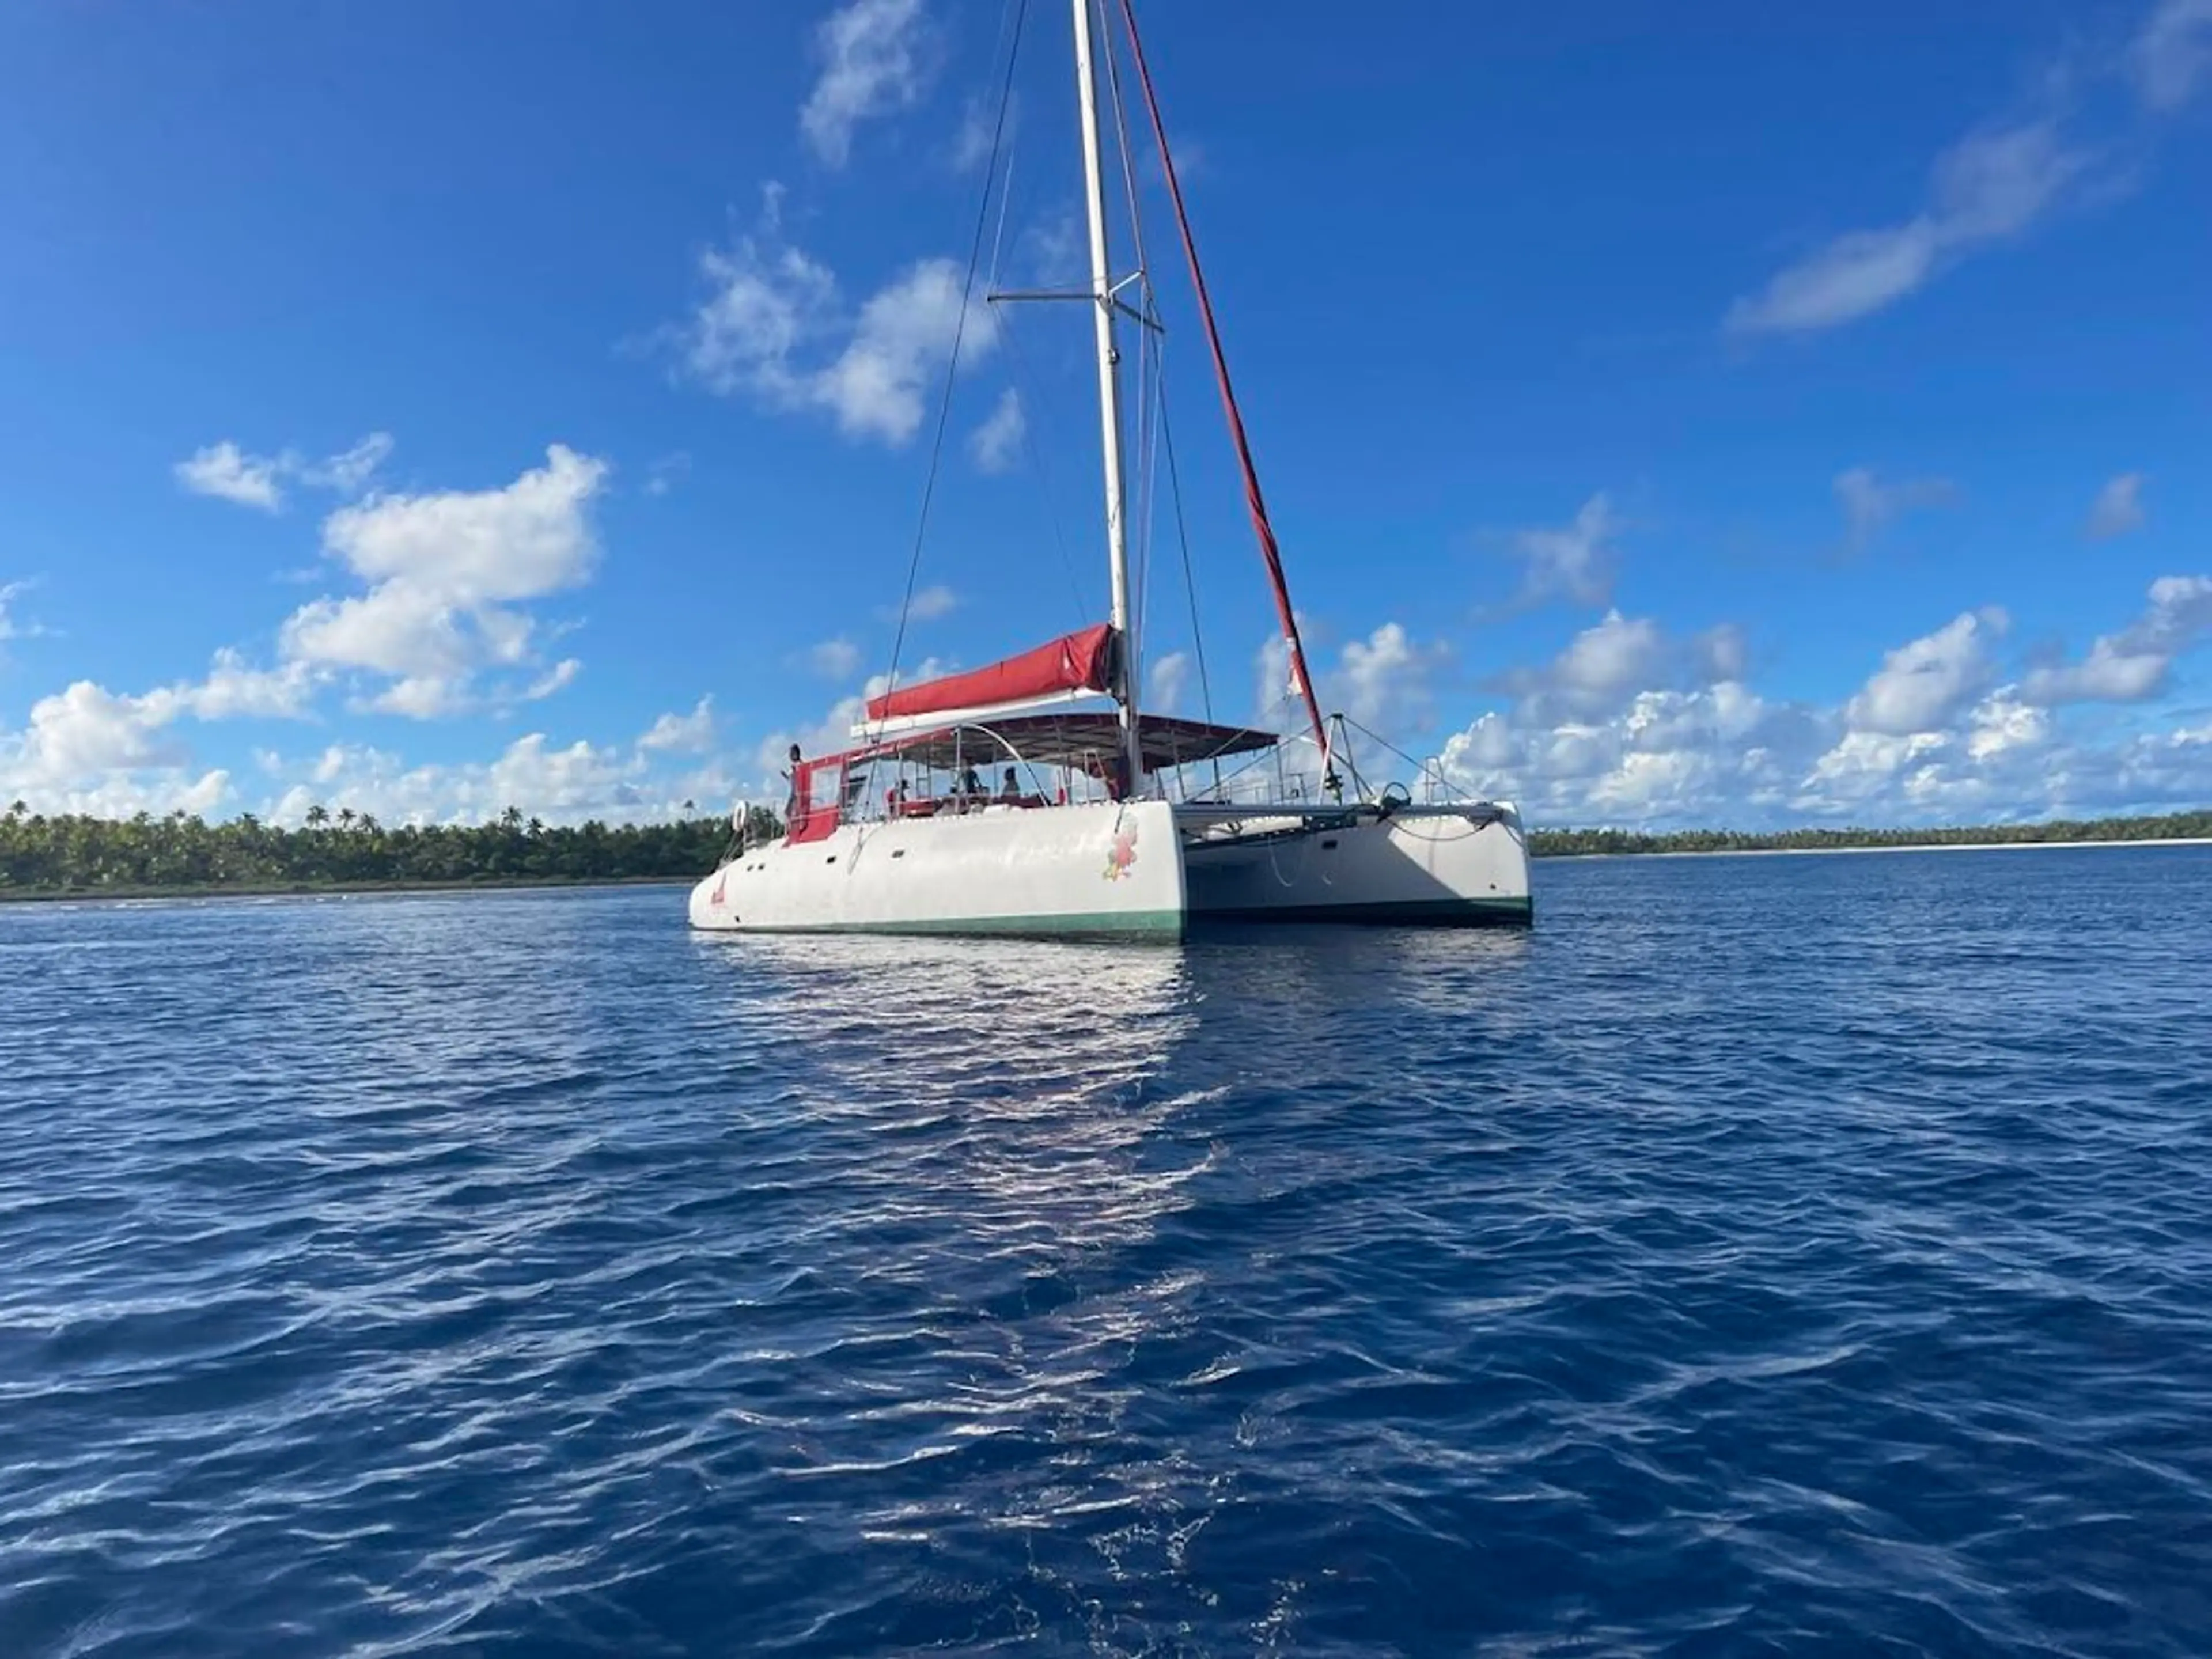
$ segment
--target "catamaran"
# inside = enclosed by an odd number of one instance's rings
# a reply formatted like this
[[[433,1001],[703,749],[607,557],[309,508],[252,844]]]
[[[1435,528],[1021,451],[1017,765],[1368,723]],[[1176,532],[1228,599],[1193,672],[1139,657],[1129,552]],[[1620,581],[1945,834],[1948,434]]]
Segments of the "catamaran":
[[[793,757],[781,834],[756,836],[757,815],[740,802],[729,852],[690,895],[690,925],[712,931],[1012,934],[1176,940],[1201,922],[1329,922],[1462,927],[1528,923],[1532,908],[1525,837],[1513,804],[1461,798],[1436,762],[1416,763],[1415,781],[1370,784],[1344,714],[1323,717],[1250,453],[1130,0],[1119,0],[1120,16],[1182,242],[1278,618],[1288,698],[1305,719],[1297,732],[1142,713],[1139,639],[1131,615],[1120,328],[1160,331],[1143,264],[1116,278],[1109,254],[1092,6],[1105,0],[1071,0],[1089,246],[1090,286],[1070,294],[992,295],[998,300],[1081,299],[1094,313],[1109,618],[985,667],[889,689],[867,700],[843,752]],[[1107,76],[1119,118],[1121,82],[1109,44]]]

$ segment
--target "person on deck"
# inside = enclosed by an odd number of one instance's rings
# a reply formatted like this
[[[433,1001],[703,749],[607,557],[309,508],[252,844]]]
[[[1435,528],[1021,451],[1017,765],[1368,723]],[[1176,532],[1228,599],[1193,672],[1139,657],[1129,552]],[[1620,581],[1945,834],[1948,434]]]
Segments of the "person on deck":
[[[789,769],[783,773],[789,784],[783,814],[787,829],[794,827],[801,814],[800,784],[803,768],[801,747],[796,743],[792,743],[788,753]]]
[[[1007,804],[1018,804],[1022,797],[1018,783],[1016,767],[1009,766],[1005,769],[1002,786],[1000,794],[1000,802]]]

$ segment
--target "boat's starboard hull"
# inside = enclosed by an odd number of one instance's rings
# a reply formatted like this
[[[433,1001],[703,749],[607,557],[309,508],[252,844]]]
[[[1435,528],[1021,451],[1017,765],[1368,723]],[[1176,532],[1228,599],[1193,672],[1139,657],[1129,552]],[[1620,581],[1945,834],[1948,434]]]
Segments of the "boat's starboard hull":
[[[1186,815],[1186,878],[1192,921],[1463,927],[1528,925],[1533,915],[1527,849],[1517,816],[1510,806],[1409,807],[1382,816],[1371,811],[1249,819],[1224,823],[1214,815]]]

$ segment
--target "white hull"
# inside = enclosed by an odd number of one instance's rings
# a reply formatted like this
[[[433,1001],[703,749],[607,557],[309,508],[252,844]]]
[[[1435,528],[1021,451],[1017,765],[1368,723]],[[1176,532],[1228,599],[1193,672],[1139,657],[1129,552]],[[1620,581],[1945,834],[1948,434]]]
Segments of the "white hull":
[[[844,824],[817,841],[779,840],[749,850],[699,883],[690,895],[690,921],[698,929],[737,932],[859,931],[902,933],[986,933],[1180,939],[1188,908],[1172,807],[1160,800],[1034,809],[994,808],[964,815]]]
[[[818,841],[773,842],[749,850],[696,884],[690,898],[690,925],[707,931],[957,933],[1180,939],[1188,921],[1306,921],[1452,926],[1527,922],[1530,914],[1528,861],[1518,819],[1509,808],[1403,807],[1393,813],[1259,809],[1265,816],[1229,820],[1220,810],[1139,801],[842,825]]]
[[[1355,922],[1431,926],[1473,926],[1525,923],[1532,917],[1528,862],[1520,821],[1511,807],[1407,806],[1379,817],[1371,811],[1345,814],[1334,824],[1326,815],[1249,817],[1224,822],[1219,808],[1182,809],[1187,892],[1193,921]]]

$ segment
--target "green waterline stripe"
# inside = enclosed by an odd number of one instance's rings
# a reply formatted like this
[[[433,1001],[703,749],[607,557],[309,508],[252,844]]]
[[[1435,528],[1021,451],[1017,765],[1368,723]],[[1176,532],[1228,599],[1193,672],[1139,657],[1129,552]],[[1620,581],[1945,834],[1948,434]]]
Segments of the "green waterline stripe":
[[[912,936],[1080,937],[1137,939],[1173,943],[1182,936],[1185,915],[1179,909],[1052,915],[952,918],[896,922],[858,922],[703,929],[698,931],[799,934],[872,934]]]

